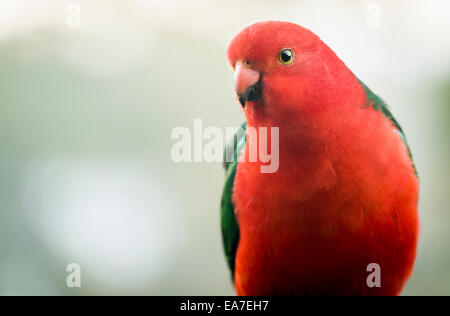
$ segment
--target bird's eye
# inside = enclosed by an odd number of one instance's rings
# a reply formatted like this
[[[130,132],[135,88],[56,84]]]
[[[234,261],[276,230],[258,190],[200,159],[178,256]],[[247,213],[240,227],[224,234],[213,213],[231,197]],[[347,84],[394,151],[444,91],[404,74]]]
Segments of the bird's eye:
[[[283,49],[279,54],[279,59],[280,63],[285,64],[283,65],[288,65],[292,63],[294,56],[293,52],[289,49]]]

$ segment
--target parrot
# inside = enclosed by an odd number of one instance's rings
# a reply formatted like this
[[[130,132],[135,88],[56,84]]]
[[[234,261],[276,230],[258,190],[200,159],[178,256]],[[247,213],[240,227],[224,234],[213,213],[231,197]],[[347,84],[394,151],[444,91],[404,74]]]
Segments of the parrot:
[[[245,117],[245,122],[225,148],[234,147],[234,156],[224,163],[226,177],[222,193],[220,217],[223,248],[237,296],[399,296],[411,276],[416,258],[419,230],[418,202],[419,198],[419,178],[405,134],[386,103],[358,78],[333,51],[313,32],[295,23],[280,21],[266,21],[253,24],[240,31],[232,40],[227,50],[228,60],[234,72],[234,85],[235,95]],[[240,159],[249,153],[248,129],[278,127],[279,168],[276,172],[262,173],[260,167],[265,162]],[[373,264],[380,268],[377,275],[371,275]],[[369,282],[372,277],[378,277],[378,283]]]

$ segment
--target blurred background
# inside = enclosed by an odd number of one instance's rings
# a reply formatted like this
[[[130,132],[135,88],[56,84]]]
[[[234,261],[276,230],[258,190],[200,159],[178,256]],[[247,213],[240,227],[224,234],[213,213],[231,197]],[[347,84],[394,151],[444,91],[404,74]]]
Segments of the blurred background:
[[[172,146],[171,131],[178,126],[186,126],[192,131],[194,118],[202,118],[204,126],[238,126],[244,119],[233,92],[233,75],[226,59],[226,47],[236,33],[252,22],[275,19],[298,23],[318,34],[368,86],[385,99],[407,134],[421,178],[420,214],[422,226],[419,251],[414,273],[403,295],[450,295],[449,133],[450,109],[450,4],[448,0],[310,1],[117,0],[113,2],[104,0],[0,0],[0,295],[94,295],[98,294],[193,295],[233,295],[234,291],[222,252],[219,219],[219,206],[224,174],[220,163],[174,163],[170,155]],[[82,273],[82,288],[67,288],[68,263],[79,263]]]

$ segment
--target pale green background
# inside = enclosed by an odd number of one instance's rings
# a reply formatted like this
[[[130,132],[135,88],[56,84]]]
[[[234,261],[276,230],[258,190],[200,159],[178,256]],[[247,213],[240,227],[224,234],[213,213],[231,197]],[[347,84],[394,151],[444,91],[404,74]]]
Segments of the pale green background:
[[[224,175],[220,163],[175,164],[170,157],[172,129],[178,126],[193,128],[194,118],[202,118],[205,126],[238,126],[244,118],[233,94],[232,72],[226,61],[226,48],[233,35],[252,22],[271,19],[289,20],[310,28],[329,44],[356,74],[387,101],[407,134],[421,178],[420,212],[422,227],[418,259],[414,274],[403,294],[450,294],[449,132],[450,70],[450,4],[447,0],[359,1],[193,1],[96,0],[72,1],[82,6],[81,28],[70,28],[66,25],[68,0],[0,0],[0,294],[88,295],[105,294],[229,295],[234,294],[222,251],[219,223],[219,205]],[[65,267],[73,261],[82,266],[82,289],[68,289],[65,284]],[[373,25],[368,6],[373,2],[380,7],[380,25]]]

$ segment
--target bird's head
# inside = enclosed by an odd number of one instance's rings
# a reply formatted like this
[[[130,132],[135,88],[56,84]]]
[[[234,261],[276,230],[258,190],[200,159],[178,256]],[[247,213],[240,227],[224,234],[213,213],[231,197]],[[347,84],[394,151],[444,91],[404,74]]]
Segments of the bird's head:
[[[295,115],[309,107],[309,111],[320,111],[331,99],[335,91],[340,89],[343,84],[348,80],[356,81],[351,73],[333,52],[312,32],[294,23],[270,21],[256,23],[246,28],[236,35],[230,44],[228,50],[228,59],[235,72],[235,88],[238,99],[244,110],[248,121],[268,122],[269,118],[273,122],[291,115]]]

